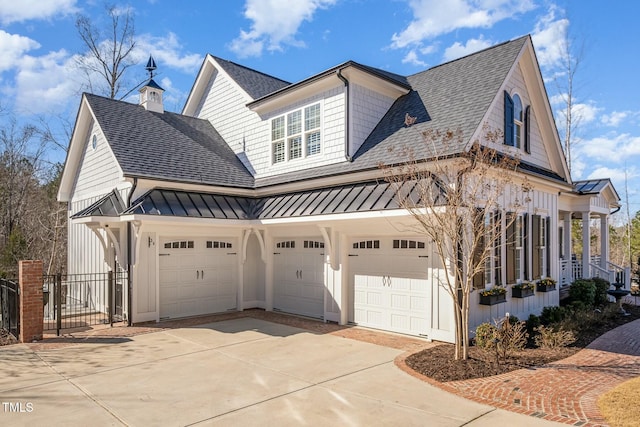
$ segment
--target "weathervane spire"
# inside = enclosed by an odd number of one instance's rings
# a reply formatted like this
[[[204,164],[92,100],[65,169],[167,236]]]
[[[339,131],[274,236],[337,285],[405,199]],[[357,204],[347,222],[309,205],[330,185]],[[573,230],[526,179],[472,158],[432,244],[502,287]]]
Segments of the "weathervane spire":
[[[157,66],[154,59],[153,58],[151,54],[145,68],[149,73],[150,77],[150,79],[152,79],[154,75],[154,72],[157,68]]]

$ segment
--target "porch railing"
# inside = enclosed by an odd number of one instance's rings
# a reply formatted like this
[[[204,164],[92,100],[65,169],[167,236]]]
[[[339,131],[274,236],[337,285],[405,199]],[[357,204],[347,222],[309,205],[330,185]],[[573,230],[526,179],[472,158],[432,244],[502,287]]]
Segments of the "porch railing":
[[[568,260],[560,260],[559,264],[560,270],[559,282],[561,286],[568,286],[575,280],[583,278],[600,277],[607,280],[611,283],[624,283],[625,289],[630,289],[631,281],[630,267],[622,267],[610,262],[607,263],[608,268],[602,268],[600,265],[600,256],[594,256],[590,258],[589,271],[585,274],[582,263],[580,259]]]

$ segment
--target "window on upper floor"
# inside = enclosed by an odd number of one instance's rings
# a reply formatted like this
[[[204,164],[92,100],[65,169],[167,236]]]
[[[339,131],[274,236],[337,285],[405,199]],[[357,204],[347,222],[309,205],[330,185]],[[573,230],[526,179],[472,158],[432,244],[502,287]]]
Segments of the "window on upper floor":
[[[272,119],[271,126],[272,163],[275,164],[311,156],[321,153],[321,121],[320,117],[321,113],[320,103],[316,103],[303,108],[292,111],[284,115]]]
[[[512,99],[513,99],[513,113],[514,117],[513,122],[514,123],[513,130],[514,134],[513,138],[514,146],[517,148],[521,148],[522,142],[523,116],[522,102],[519,95],[515,94]]]
[[[511,96],[505,90],[504,95],[504,144],[518,148],[523,148],[526,153],[531,153],[530,140],[530,118],[531,110],[530,106],[523,108],[522,100],[518,94]]]

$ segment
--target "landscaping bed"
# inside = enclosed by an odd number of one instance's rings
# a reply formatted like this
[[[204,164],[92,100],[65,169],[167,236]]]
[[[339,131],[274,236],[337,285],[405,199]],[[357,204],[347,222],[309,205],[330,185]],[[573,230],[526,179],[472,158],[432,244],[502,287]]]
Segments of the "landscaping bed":
[[[5,330],[4,329],[0,329],[0,346],[8,345],[11,344],[15,344],[17,341],[14,336]]]
[[[422,374],[438,381],[444,382],[486,377],[524,368],[531,368],[544,365],[570,356],[586,346],[599,336],[616,327],[626,323],[640,318],[640,306],[624,306],[630,316],[622,316],[611,313],[616,308],[612,305],[601,313],[596,311],[588,314],[589,324],[583,316],[572,323],[572,318],[565,319],[566,325],[570,326],[574,323],[576,327],[572,328],[577,339],[571,346],[558,348],[527,348],[521,351],[512,353],[510,357],[496,364],[496,355],[494,351],[482,349],[474,346],[469,347],[469,358],[465,360],[454,360],[454,346],[449,344],[443,344],[419,352],[407,357],[406,363],[409,367]]]

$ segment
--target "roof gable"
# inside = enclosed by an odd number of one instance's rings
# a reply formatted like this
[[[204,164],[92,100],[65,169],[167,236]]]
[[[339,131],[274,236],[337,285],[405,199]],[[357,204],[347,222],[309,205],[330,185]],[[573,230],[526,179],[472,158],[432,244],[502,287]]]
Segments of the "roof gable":
[[[225,74],[237,87],[245,95],[247,103],[288,86],[290,83],[261,72],[243,66],[211,55],[207,55],[203,63],[183,109],[183,114],[195,116],[205,94],[210,81],[216,70]]]
[[[253,186],[253,177],[208,121],[169,112],[157,113],[146,110],[141,106],[88,94],[84,95],[110,146],[125,176],[245,188]]]
[[[432,150],[427,150],[423,142],[422,133],[429,130],[460,130],[462,138],[460,146],[449,145],[453,152],[444,152],[444,147],[440,147],[442,156],[463,151],[474,138],[475,133],[481,128],[486,114],[497,96],[529,37],[525,36],[512,41],[503,43],[407,77],[411,90],[396,101],[353,156],[353,161],[256,180],[257,186],[264,186],[321,176],[376,169],[380,163],[391,164],[404,162],[403,147],[411,147],[417,160],[430,158]],[[409,126],[405,125],[406,114],[416,118],[415,124]]]

